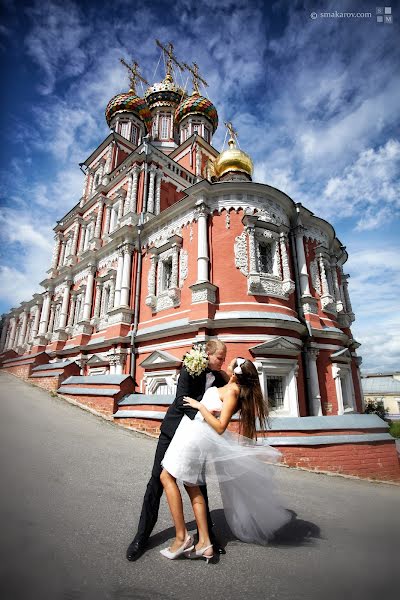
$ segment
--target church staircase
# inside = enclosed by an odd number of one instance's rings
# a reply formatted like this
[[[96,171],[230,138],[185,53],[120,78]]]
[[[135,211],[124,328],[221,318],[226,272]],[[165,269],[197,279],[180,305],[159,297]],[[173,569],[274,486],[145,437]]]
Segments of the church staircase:
[[[29,379],[35,367],[49,363],[50,357],[46,352],[39,352],[38,353],[22,355],[17,355],[2,361],[1,368],[10,373],[22,379],[27,380]]]
[[[118,410],[118,401],[131,393],[134,389],[134,383],[131,375],[108,375],[76,376],[71,376],[66,379],[58,389],[57,393],[75,401],[78,404],[84,405],[97,412],[110,417]]]
[[[57,391],[63,382],[68,378],[72,376],[76,376],[80,374],[80,367],[74,360],[69,360],[63,361],[39,365],[33,368],[29,378],[29,382],[42,388],[51,391]]]

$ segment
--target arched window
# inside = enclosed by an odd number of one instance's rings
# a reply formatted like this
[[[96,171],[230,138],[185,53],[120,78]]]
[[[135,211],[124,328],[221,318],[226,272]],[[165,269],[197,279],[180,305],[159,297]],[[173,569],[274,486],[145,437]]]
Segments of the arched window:
[[[131,131],[131,142],[135,145],[139,144],[138,143],[138,129],[136,125],[132,124]]]
[[[162,114],[160,120],[161,121],[160,126],[161,124],[160,131],[160,139],[165,140],[169,139],[170,137],[170,116],[167,114]]]

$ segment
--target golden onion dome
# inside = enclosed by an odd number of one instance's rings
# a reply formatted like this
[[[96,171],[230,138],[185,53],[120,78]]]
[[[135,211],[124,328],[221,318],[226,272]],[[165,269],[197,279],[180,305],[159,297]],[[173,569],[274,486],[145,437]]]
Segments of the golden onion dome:
[[[225,174],[229,172],[238,172],[246,174],[250,179],[253,171],[253,163],[249,155],[238,148],[233,138],[231,137],[228,143],[229,148],[219,154],[214,163],[215,176],[219,179]]]

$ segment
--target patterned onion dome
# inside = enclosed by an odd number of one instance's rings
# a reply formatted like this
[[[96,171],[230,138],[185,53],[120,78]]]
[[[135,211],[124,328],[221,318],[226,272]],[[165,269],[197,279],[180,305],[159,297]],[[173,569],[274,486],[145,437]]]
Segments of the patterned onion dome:
[[[210,100],[198,94],[193,94],[184,99],[177,108],[175,114],[175,121],[179,124],[187,115],[196,114],[206,117],[212,125],[214,134],[218,126],[218,115],[215,107]]]
[[[231,138],[228,143],[229,148],[219,154],[214,163],[214,170],[215,174],[218,179],[228,172],[239,172],[244,173],[250,177],[251,177],[253,170],[253,163],[249,155],[237,148],[235,141]]]
[[[183,90],[174,83],[171,75],[166,75],[163,81],[156,83],[147,89],[145,93],[145,99],[150,109],[151,109],[157,106],[170,106],[179,104],[184,94]]]
[[[142,120],[148,132],[151,130],[152,118],[150,111],[144,99],[137,96],[137,95],[130,91],[131,92],[121,93],[113,97],[109,102],[106,108],[105,113],[107,123],[110,127],[111,118],[118,112],[127,112],[134,113],[138,118]]]

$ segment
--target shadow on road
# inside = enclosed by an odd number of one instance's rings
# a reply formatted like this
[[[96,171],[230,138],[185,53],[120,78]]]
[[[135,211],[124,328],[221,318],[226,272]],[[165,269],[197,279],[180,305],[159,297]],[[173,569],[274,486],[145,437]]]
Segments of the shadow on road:
[[[314,523],[297,518],[297,514],[294,510],[287,509],[291,516],[291,520],[277,531],[276,531],[268,546],[275,546],[286,547],[312,545],[316,540],[321,538],[320,528]],[[215,531],[221,544],[224,548],[231,542],[238,541],[231,531],[225,518],[223,509],[218,509],[211,512],[212,519],[215,525]],[[149,541],[148,550],[162,545],[174,537],[175,531],[173,527],[168,528],[151,537]],[[190,531],[196,530],[196,522],[193,520],[187,523],[187,529]]]

